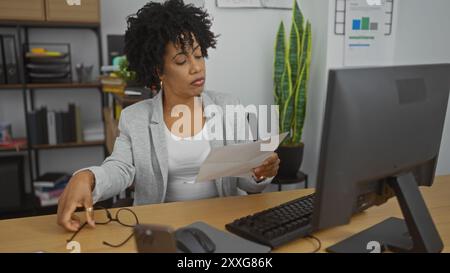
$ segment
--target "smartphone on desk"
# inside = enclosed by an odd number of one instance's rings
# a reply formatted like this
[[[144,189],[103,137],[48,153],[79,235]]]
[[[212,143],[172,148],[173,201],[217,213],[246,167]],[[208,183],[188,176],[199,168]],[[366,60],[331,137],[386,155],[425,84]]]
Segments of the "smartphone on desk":
[[[136,243],[138,253],[176,253],[177,251],[174,229],[169,226],[164,225],[152,224],[138,224],[134,229],[134,235]]]

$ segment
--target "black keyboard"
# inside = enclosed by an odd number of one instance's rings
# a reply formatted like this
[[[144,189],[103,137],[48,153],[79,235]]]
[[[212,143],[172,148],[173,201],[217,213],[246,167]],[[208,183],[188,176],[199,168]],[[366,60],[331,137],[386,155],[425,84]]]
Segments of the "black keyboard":
[[[314,194],[309,195],[251,215],[238,219],[226,225],[226,229],[231,232],[246,239],[269,246],[274,248],[298,238],[306,236],[310,234],[312,230],[311,219],[312,219]]]

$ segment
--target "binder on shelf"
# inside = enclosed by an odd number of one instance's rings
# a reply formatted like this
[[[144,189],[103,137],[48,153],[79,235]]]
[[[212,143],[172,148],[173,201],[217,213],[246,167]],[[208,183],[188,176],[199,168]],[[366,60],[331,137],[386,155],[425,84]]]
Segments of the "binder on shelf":
[[[62,112],[59,112],[55,113],[55,120],[57,136],[57,144],[61,144],[64,143],[63,136],[63,114]]]
[[[83,142],[83,130],[82,126],[81,117],[80,107],[78,106],[76,106],[75,110],[75,114],[76,132],[76,142],[81,143]]]
[[[3,38],[0,34],[0,84],[6,84],[6,75],[5,73],[6,69],[4,61],[4,57],[3,42]]]
[[[62,137],[63,143],[67,143],[71,142],[70,131],[69,117],[69,113],[67,112],[63,112],[61,113],[62,119]]]
[[[40,140],[39,141],[38,126],[38,116],[36,111],[32,112],[27,114],[29,127],[30,143],[31,145],[35,145],[39,144]]]
[[[30,132],[31,145],[48,144],[48,140],[47,113],[47,109],[48,108],[44,107],[40,109],[29,113],[28,112],[29,128]]]
[[[48,144],[48,135],[47,116],[47,109],[46,107],[42,107],[39,111],[39,119],[38,117],[39,123],[39,127],[38,127],[40,130],[41,143],[39,144]]]
[[[69,129],[69,142],[77,142],[77,135],[76,128],[77,130],[76,117],[76,105],[72,103],[70,104],[69,105],[68,119]]]
[[[15,36],[13,35],[3,35],[2,41],[3,41],[4,62],[6,78],[6,83],[10,84],[14,84],[19,83],[19,75],[17,58]]]
[[[31,144],[34,145],[47,144],[52,145],[68,143],[80,143],[84,140],[81,121],[81,115],[79,109],[80,108],[71,102],[68,107],[68,111],[48,111],[46,107],[43,107],[38,110],[28,113],[29,129]]]

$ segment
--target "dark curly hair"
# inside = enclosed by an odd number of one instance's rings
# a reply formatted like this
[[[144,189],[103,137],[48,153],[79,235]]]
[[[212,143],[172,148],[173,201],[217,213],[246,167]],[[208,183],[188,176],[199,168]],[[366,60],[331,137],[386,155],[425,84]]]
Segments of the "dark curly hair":
[[[125,34],[125,46],[124,50],[129,64],[129,70],[136,72],[137,81],[142,84],[153,89],[159,90],[160,86],[160,81],[158,75],[158,70],[163,74],[163,58],[165,51],[165,46],[170,42],[177,44],[182,45],[182,50],[186,51],[189,46],[193,47],[193,34],[199,44],[204,57],[208,56],[207,51],[210,47],[215,48],[217,35],[210,31],[211,21],[207,12],[192,5],[185,5],[182,0],[169,0],[163,3],[150,2],[145,5],[138,12],[127,17],[127,22],[128,28]]]

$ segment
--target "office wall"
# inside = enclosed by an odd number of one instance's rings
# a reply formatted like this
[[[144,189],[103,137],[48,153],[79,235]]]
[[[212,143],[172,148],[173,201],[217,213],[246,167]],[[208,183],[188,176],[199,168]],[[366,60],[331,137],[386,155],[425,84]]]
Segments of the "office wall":
[[[450,18],[447,13],[450,9],[450,1],[446,0],[420,1],[422,0],[395,0],[394,10],[393,33],[388,39],[388,45],[386,49],[391,56],[390,61],[385,65],[417,64],[450,62],[450,36],[446,34],[446,29],[450,27]],[[344,67],[344,36],[334,35],[334,20],[335,0],[328,0],[329,9],[328,20],[328,27],[326,69]],[[443,136],[437,170],[437,175],[443,175],[450,174],[450,114],[447,114],[446,122]],[[321,98],[314,105],[319,113],[317,115],[322,115],[326,97],[325,93],[322,93],[317,96]],[[316,118],[318,128],[317,135],[321,135],[321,131],[323,116]],[[316,160],[321,146],[317,143],[313,154]],[[327,83],[327,75],[323,73],[322,78],[323,80],[322,85]],[[320,92],[325,92],[325,88],[320,88]]]
[[[385,65],[420,64],[450,62],[450,36],[446,34],[446,29],[450,28],[450,18],[447,13],[450,9],[450,1],[446,0],[420,1],[422,0],[395,0],[394,13],[394,20],[393,35],[388,39],[389,46],[386,48],[391,56],[391,61]],[[335,0],[329,0],[329,30],[327,50],[327,68],[336,68],[343,67],[344,63],[344,36],[334,35],[334,4]],[[450,174],[450,114],[447,114],[446,122],[443,136],[437,170],[438,175]]]
[[[395,45],[394,64],[414,64],[437,63],[450,63],[450,37],[449,33],[450,23],[450,17],[448,13],[450,10],[450,1],[446,0],[434,0],[430,1],[414,0],[397,0],[399,3],[397,28],[398,28]],[[443,136],[437,170],[437,174],[442,175],[450,174],[450,111],[448,111]]]

